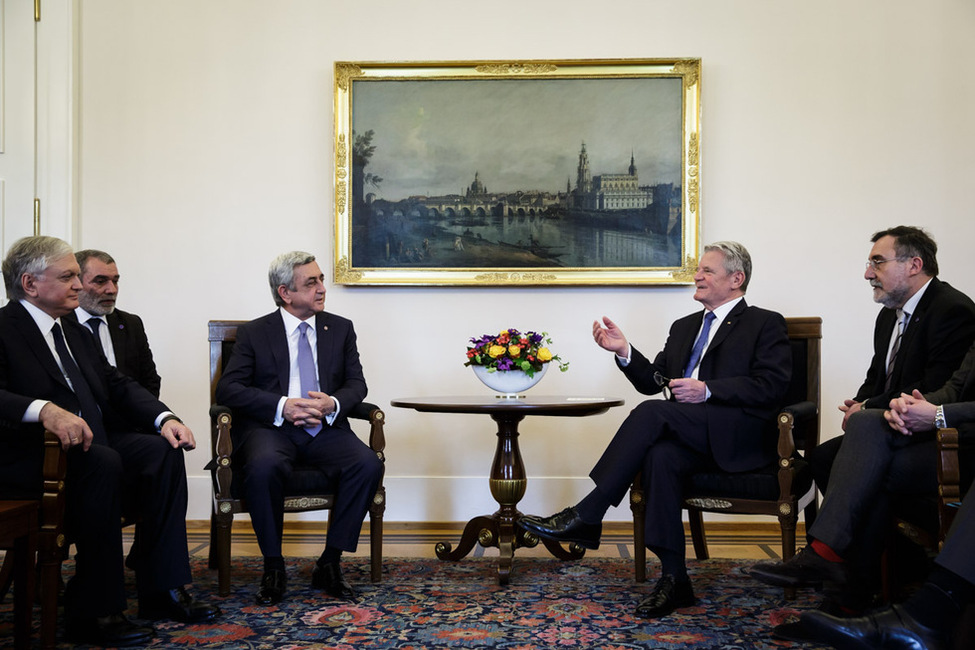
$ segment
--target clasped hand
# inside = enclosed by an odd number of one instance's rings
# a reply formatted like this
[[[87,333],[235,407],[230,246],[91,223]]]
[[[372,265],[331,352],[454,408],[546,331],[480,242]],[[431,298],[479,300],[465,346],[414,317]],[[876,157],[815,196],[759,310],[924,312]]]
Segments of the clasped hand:
[[[290,398],[286,400],[283,411],[284,418],[296,426],[303,427],[320,425],[325,417],[334,412],[335,408],[335,402],[329,395],[316,391],[308,391],[309,398]]]
[[[921,393],[916,389],[909,395],[902,393],[900,397],[891,400],[889,410],[885,411],[884,415],[890,427],[904,435],[911,435],[916,432],[928,431],[933,429],[937,406],[927,401]]]

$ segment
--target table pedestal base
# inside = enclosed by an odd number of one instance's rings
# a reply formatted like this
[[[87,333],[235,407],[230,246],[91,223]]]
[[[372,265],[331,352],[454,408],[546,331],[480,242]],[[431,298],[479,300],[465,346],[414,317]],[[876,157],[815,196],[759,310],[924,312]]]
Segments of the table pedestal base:
[[[509,583],[515,549],[521,547],[535,547],[541,541],[548,551],[560,560],[575,560],[584,556],[585,548],[575,544],[570,545],[569,550],[564,549],[558,542],[542,539],[520,528],[517,523],[524,515],[515,508],[525,492],[527,481],[522,458],[518,444],[518,424],[524,416],[520,414],[506,413],[496,413],[491,416],[498,423],[497,446],[489,481],[491,492],[501,508],[493,514],[476,517],[467,523],[456,550],[447,542],[440,542],[434,547],[438,559],[456,561],[466,556],[478,542],[482,547],[497,547],[500,552],[498,571],[499,584],[505,585]]]

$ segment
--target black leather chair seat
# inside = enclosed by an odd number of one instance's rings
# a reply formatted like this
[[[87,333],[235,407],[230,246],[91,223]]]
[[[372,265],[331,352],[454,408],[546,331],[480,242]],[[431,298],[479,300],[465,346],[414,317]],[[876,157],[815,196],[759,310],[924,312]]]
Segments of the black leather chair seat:
[[[737,498],[741,499],[775,501],[779,496],[780,490],[776,464],[771,464],[767,468],[751,472],[733,473],[715,472],[697,473],[692,476],[686,489],[685,498],[701,497],[714,498]],[[801,458],[795,460],[796,475],[793,492],[798,495],[806,494],[812,486],[812,473],[809,464]]]

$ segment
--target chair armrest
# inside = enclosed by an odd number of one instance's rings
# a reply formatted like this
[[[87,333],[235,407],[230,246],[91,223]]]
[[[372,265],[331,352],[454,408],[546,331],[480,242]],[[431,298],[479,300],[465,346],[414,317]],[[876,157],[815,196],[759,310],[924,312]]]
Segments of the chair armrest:
[[[780,410],[783,413],[788,413],[792,414],[795,420],[806,420],[815,417],[817,413],[817,407],[815,403],[811,401],[804,401],[789,405]]]
[[[63,449],[57,435],[45,430],[44,437],[44,448],[42,466],[42,494],[39,515],[39,528],[43,534],[38,536],[39,552],[52,552],[63,547],[65,543],[63,529],[64,513],[66,501],[65,490],[65,480],[67,468],[67,454]]]
[[[367,402],[360,402],[353,407],[350,412],[348,417],[370,421],[369,447],[375,451],[381,460],[384,460],[385,437],[384,430],[385,414],[377,405]]]
[[[232,463],[233,443],[231,434],[232,418],[232,410],[217,403],[210,406],[211,428],[211,445],[212,459],[204,468],[213,472],[215,498],[226,499],[231,499],[230,487],[232,482]]]
[[[957,429],[951,428],[945,428],[937,430],[937,470],[939,489],[938,509],[939,519],[939,542],[943,543],[954,518],[955,510],[952,506],[961,500],[960,481],[959,436]]]

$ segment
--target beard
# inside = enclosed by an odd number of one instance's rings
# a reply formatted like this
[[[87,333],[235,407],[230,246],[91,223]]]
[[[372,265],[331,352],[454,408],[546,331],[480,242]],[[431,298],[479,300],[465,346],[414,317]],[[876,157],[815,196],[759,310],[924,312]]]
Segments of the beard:
[[[101,304],[98,299],[82,291],[79,295],[79,303],[82,309],[95,316],[104,316],[113,312],[115,308],[114,302],[111,305]]]
[[[898,309],[905,303],[908,296],[908,287],[903,287],[886,290],[878,283],[871,282],[874,292],[874,301],[888,308],[894,309]]]

